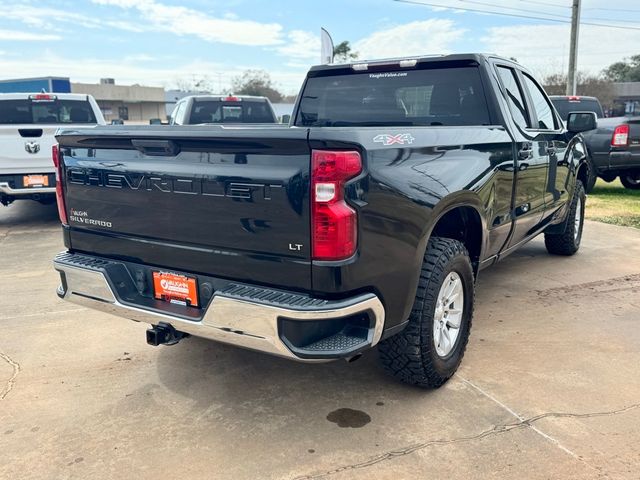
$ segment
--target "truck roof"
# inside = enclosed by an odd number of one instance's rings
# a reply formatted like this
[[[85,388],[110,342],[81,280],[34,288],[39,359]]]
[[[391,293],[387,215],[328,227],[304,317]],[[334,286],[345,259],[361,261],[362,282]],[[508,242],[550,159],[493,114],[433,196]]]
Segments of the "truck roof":
[[[33,96],[40,95],[49,95],[61,100],[72,100],[83,101],[87,99],[88,95],[86,94],[61,93],[51,92],[34,92],[32,93],[0,93],[0,101],[5,100],[24,100],[28,99]]]
[[[480,63],[485,61],[490,58],[494,59],[498,59],[507,63],[518,65],[522,68],[524,67],[511,59],[488,53],[459,53],[457,54],[437,54],[379,59],[363,60],[357,60],[352,62],[337,64],[330,64],[318,65],[311,67],[310,72],[314,72],[338,69],[342,69],[359,65],[376,66],[392,65],[407,62],[407,67],[422,63],[437,62],[469,61]],[[354,70],[358,70],[357,66]],[[363,67],[362,70],[367,70]]]
[[[249,100],[256,101],[262,101],[269,102],[268,98],[263,96],[241,95],[236,95],[232,94],[226,95],[202,94],[197,94],[184,97],[180,100],[186,99],[205,100],[216,100],[223,101],[229,99]]]
[[[594,100],[598,101],[597,97],[592,96],[578,95],[549,95],[550,100],[551,99],[571,99],[582,100],[580,99]]]

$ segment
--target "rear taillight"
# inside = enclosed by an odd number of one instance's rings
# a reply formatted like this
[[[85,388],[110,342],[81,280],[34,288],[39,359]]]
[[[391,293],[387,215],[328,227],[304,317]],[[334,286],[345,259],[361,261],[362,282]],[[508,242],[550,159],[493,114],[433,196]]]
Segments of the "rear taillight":
[[[312,240],[312,256],[314,260],[338,260],[348,258],[355,253],[357,245],[357,213],[345,202],[344,187],[347,180],[354,177],[362,171],[362,164],[360,154],[356,151],[342,151],[312,150],[311,184]]]
[[[618,125],[614,130],[611,141],[611,146],[618,147],[623,147],[628,146],[629,138],[629,124],[624,124],[622,125]]]
[[[63,161],[62,161],[58,145],[53,145],[52,150],[52,157],[56,172],[56,197],[59,216],[60,220],[63,225],[68,225],[68,220],[64,197],[63,194],[63,185],[62,181],[63,177]]]

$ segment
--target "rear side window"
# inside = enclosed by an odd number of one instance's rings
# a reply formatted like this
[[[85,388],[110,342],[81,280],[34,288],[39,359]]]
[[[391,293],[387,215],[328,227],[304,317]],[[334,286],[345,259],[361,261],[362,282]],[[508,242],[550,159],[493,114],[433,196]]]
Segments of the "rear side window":
[[[49,100],[45,101],[26,99],[18,100],[0,100],[0,124],[96,124],[96,119],[89,102],[85,100]]]
[[[186,107],[186,101],[181,101],[183,102],[178,103],[171,115],[170,123],[173,124],[177,125],[181,125],[183,122],[183,117],[184,111]]]
[[[523,95],[518,84],[515,72],[512,68],[498,66],[498,72],[507,95],[510,109],[515,122],[522,128],[526,128],[530,127],[523,97]]]
[[[242,100],[235,102],[226,102],[215,99],[211,100],[195,100],[193,103],[189,120],[189,124],[226,123],[275,123],[275,118],[267,102],[263,102],[246,100]]]
[[[408,126],[487,125],[491,122],[478,68],[474,67],[457,67],[432,69],[336,74],[308,78],[304,89],[295,123],[296,126]]]
[[[540,88],[528,75],[523,73],[523,76],[526,89],[528,90],[531,97],[534,109],[538,120],[538,124],[537,128],[541,129],[552,130],[556,129],[556,124],[550,103]]]

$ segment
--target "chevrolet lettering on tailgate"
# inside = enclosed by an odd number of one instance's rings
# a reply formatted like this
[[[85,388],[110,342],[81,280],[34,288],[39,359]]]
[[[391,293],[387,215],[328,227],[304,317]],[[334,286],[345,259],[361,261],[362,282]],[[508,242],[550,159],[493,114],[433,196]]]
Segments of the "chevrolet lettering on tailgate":
[[[206,196],[221,197],[255,200],[270,200],[282,190],[282,185],[276,184],[250,183],[212,180],[208,179],[181,178],[164,176],[130,173],[124,174],[115,172],[87,169],[73,168],[68,171],[69,183],[91,186],[126,189],[141,191],[158,191],[168,193],[197,194]]]

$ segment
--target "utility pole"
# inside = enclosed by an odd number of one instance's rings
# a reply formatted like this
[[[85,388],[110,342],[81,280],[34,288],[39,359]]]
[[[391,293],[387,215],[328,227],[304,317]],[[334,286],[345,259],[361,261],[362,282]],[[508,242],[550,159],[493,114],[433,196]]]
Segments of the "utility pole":
[[[578,42],[580,18],[580,0],[573,0],[572,9],[571,31],[570,42],[570,48],[569,65],[566,90],[566,95],[575,95],[577,86],[577,78],[576,74],[577,64]]]

